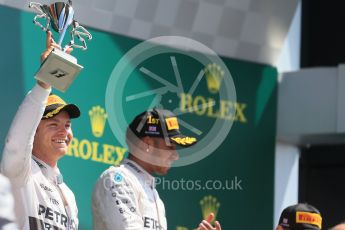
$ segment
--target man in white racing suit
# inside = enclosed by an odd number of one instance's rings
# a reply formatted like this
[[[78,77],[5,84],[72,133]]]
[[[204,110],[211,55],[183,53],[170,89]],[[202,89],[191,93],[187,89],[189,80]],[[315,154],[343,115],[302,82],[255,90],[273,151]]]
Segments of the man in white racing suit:
[[[10,128],[5,144],[1,166],[2,173],[10,179],[15,200],[15,212],[19,229],[41,230],[50,229],[78,229],[77,207],[74,195],[64,182],[57,166],[58,160],[66,154],[67,148],[73,137],[71,126],[71,119],[80,116],[80,109],[75,105],[66,103],[59,97],[55,95],[50,95],[51,90],[51,86],[42,82],[38,82],[27,95],[18,110]],[[58,47],[52,38],[51,32],[47,32],[47,48],[41,57],[42,62],[47,57],[54,47]]]
[[[93,194],[93,204],[94,230],[139,230],[148,229],[167,230],[167,223],[164,205],[155,187],[155,180],[152,174],[165,175],[170,168],[172,163],[179,158],[176,149],[176,145],[187,147],[193,145],[197,142],[196,138],[184,136],[180,133],[178,121],[175,115],[167,110],[153,109],[144,112],[136,116],[129,126],[126,133],[126,140],[129,152],[129,157],[123,161],[119,167],[112,166],[101,175],[95,186]],[[220,230],[221,228],[218,221],[215,228],[210,224],[213,218],[213,213],[207,219],[202,221],[199,226],[198,230]]]

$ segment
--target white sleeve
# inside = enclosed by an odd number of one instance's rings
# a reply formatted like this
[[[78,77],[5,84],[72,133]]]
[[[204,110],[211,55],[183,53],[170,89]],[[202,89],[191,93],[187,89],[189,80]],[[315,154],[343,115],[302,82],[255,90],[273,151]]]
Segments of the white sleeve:
[[[45,109],[46,102],[50,92],[50,89],[45,89],[36,84],[34,88],[29,92],[20,106],[10,127],[6,140],[1,163],[1,169],[2,173],[11,179],[15,184],[20,183],[25,183],[30,175],[31,162],[31,158],[34,136]]]
[[[124,176],[123,177],[122,181],[115,181],[114,176],[121,171],[117,172],[111,172],[104,174],[95,186],[93,197],[93,205],[94,227],[95,230],[142,230],[144,225],[142,216],[140,212],[138,204],[139,194],[131,180]]]

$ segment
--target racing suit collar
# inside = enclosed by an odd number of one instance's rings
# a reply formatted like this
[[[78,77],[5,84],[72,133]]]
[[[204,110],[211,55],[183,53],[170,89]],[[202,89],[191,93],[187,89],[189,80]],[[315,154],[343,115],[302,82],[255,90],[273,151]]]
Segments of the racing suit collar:
[[[44,175],[53,183],[57,185],[63,183],[63,178],[58,168],[56,167],[53,168],[51,167],[43,161],[33,155],[32,156],[33,160],[37,163]]]
[[[144,179],[147,185],[148,185],[152,188],[155,188],[156,184],[155,183],[155,178],[144,169],[138,164],[136,162],[129,159],[124,159],[123,162],[123,164],[127,165],[130,169],[132,171],[137,174],[140,174]]]

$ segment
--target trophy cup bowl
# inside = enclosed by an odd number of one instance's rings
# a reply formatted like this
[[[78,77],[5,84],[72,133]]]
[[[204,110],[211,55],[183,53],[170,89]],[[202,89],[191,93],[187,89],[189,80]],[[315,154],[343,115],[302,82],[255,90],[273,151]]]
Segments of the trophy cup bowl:
[[[83,68],[83,66],[79,65],[76,58],[65,52],[69,47],[78,48],[83,50],[87,50],[86,42],[84,38],[85,36],[88,40],[92,40],[92,35],[74,19],[74,10],[72,6],[72,2],[69,0],[68,3],[62,2],[56,2],[49,5],[44,5],[34,2],[30,2],[29,7],[33,9],[38,13],[33,20],[34,24],[40,27],[45,32],[51,29],[50,27],[59,34],[58,44],[61,48],[66,32],[70,29],[71,40],[66,44],[62,50],[54,49],[43,62],[35,77],[38,80],[42,81],[63,92],[65,92],[70,85]],[[46,24],[42,25],[37,19],[46,19]],[[74,37],[76,36],[81,44],[76,44]]]

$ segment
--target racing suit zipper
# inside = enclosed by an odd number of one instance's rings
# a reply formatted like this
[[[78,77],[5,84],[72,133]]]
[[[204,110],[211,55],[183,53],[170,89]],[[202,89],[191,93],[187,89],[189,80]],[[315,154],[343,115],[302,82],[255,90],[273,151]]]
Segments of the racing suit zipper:
[[[158,223],[159,226],[156,226],[156,229],[162,230],[162,228],[159,212],[159,208],[157,202],[156,196],[153,186],[151,185],[150,187],[153,195],[156,208],[157,217]]]
[[[72,227],[72,222],[71,224],[72,218],[71,213],[69,208],[70,208],[68,203],[59,185],[60,184],[55,184],[55,186],[56,186],[62,200],[64,208],[68,221],[67,223],[68,223],[67,229],[70,230],[75,230],[74,228],[70,228]]]

